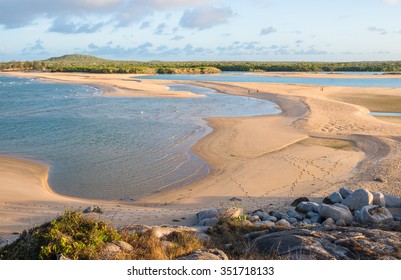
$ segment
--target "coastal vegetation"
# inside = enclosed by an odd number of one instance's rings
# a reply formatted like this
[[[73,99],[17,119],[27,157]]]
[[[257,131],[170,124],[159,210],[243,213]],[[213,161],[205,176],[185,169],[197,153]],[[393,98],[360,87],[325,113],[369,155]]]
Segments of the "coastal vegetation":
[[[37,71],[60,72],[112,73],[153,74],[212,74],[224,71],[270,72],[320,72],[318,71],[331,72],[358,71],[365,72],[384,72],[388,74],[401,72],[401,61],[382,61],[348,62],[281,62],[213,61],[194,61],[176,62],[154,61],[147,62],[135,61],[121,61],[104,59],[93,56],[76,54],[74,55],[66,55],[59,57],[55,57],[44,60],[28,61],[20,61],[0,62],[0,71]]]

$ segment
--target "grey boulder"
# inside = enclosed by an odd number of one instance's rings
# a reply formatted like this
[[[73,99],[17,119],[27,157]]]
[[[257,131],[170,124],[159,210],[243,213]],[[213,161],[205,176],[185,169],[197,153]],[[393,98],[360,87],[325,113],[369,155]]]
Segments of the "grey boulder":
[[[386,206],[390,208],[401,207],[401,198],[393,195],[390,195],[384,194],[385,202],[386,202]]]
[[[387,208],[381,206],[373,205],[368,205],[370,206],[366,206],[361,209],[360,214],[359,221],[364,224],[375,224],[388,223],[394,220],[392,215]]]
[[[343,206],[345,205],[338,204],[330,205],[322,204],[319,209],[319,213],[321,217],[326,218],[330,218],[334,220],[336,222],[342,219],[344,220],[346,224],[351,224],[353,221],[353,216],[350,210],[345,207]]]
[[[369,191],[365,189],[358,189],[346,198],[342,203],[342,204],[347,206],[351,211],[358,210],[365,206],[370,205],[373,203],[373,194]]]
[[[335,192],[331,194],[325,198],[324,197],[323,203],[327,204],[331,204],[340,203],[343,201],[343,198],[339,192]]]
[[[295,210],[300,213],[306,214],[307,213],[313,211],[313,212],[317,212],[318,210],[319,204],[318,204],[314,202],[302,202],[298,204]]]

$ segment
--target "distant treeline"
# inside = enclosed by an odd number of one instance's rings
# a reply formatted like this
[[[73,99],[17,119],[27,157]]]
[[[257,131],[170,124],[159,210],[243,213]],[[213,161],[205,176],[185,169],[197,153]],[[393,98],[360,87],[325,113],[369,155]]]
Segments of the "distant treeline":
[[[401,61],[361,62],[228,62],[203,62],[199,61],[189,62],[168,62],[154,61],[150,62],[120,61],[108,60],[86,55],[65,55],[65,56],[36,61],[13,61],[0,63],[0,70],[5,71],[27,71],[72,72],[107,73],[161,74],[209,74],[218,73],[222,71],[274,72],[317,72],[321,71],[330,72],[342,72],[347,71],[360,72],[384,72],[389,73],[401,71]]]

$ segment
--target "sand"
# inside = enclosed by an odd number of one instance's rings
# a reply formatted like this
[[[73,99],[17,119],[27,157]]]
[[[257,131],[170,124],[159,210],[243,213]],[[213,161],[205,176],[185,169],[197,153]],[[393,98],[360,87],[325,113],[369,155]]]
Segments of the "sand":
[[[231,205],[230,199],[237,197],[237,204],[250,211],[260,208],[268,210],[288,208],[293,199],[301,195],[318,199],[343,186],[352,188],[365,187],[373,191],[381,191],[401,195],[399,169],[401,165],[401,125],[380,120],[369,115],[369,109],[358,105],[365,95],[374,102],[375,98],[380,99],[384,96],[401,97],[401,89],[338,87],[326,87],[322,93],[319,86],[247,83],[179,82],[209,87],[221,92],[267,99],[277,103],[283,111],[281,115],[240,118],[211,118],[207,120],[214,131],[194,145],[193,151],[206,160],[213,169],[208,176],[185,187],[144,198],[138,201],[92,201],[65,197],[52,193],[46,182],[48,167],[33,161],[0,156],[0,236],[31,227],[53,218],[67,209],[81,209],[93,204],[100,205],[106,214],[98,216],[118,226],[139,223],[154,224],[193,225],[198,210]],[[124,75],[60,74],[40,73],[41,79],[58,80],[96,85],[100,84],[115,88],[128,88],[130,83],[141,85],[138,94],[132,87],[130,96],[158,96],[157,88],[167,89],[165,85],[173,82],[160,81],[132,82]],[[380,106],[393,110],[390,102]],[[385,183],[374,181],[378,177],[382,178]]]

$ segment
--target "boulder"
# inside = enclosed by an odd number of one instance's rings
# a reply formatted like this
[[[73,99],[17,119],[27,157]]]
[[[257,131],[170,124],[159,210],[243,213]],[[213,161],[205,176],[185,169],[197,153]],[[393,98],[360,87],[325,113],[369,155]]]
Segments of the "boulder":
[[[328,260],[332,259],[343,260],[362,260],[395,259],[399,259],[399,251],[401,236],[401,232],[349,226],[340,228],[332,227],[311,227],[300,229],[294,229],[271,233],[267,232],[253,235],[250,240],[251,244],[259,254],[267,259],[282,259],[286,260],[291,259],[321,259]]]
[[[320,248],[322,246],[312,237],[314,233],[303,229],[297,229],[295,230],[290,230],[272,233],[259,237],[254,240],[255,247],[259,254],[269,257],[277,258],[279,256],[284,257],[284,259],[333,259],[330,253]]]
[[[310,219],[305,218],[301,223],[301,224],[306,225],[308,225],[312,223]]]
[[[213,218],[217,218],[219,214],[218,210],[216,209],[212,209],[208,210],[202,211],[196,214],[198,221],[199,222],[206,219]]]
[[[264,226],[271,227],[275,226],[275,223],[271,221],[258,221],[257,223],[256,221],[254,225],[256,226],[260,226],[260,227]]]
[[[219,209],[218,211],[219,213],[218,218],[221,219],[228,219],[237,218],[241,216],[243,216],[243,208],[231,207],[232,208],[227,208]]]
[[[344,187],[341,187],[339,190],[339,192],[341,195],[343,199],[346,199],[351,193],[352,195],[352,191]]]
[[[342,204],[347,206],[351,211],[358,210],[365,206],[370,205],[373,203],[373,196],[371,192],[365,189],[358,189],[346,198],[342,203]]]
[[[282,219],[276,222],[276,226],[285,227],[290,228],[291,226],[291,224],[286,220]]]
[[[291,224],[293,224],[298,222],[299,221],[295,218],[291,218],[291,217],[287,219],[286,220]]]
[[[300,202],[302,203],[298,204],[295,210],[299,213],[305,214],[311,211],[316,212],[318,211],[319,204],[318,204],[314,202]]]
[[[332,218],[328,218],[321,224],[324,226],[330,226],[335,224],[335,222]]]
[[[311,211],[307,213],[306,212],[306,217],[310,219],[316,216],[320,216],[318,213]]]
[[[347,222],[343,219],[339,219],[335,224],[338,226],[343,227],[347,226]]]
[[[383,194],[379,192],[372,192],[373,198],[373,203],[371,204],[381,206],[383,207],[387,207],[386,206],[385,198]]]
[[[270,221],[275,223],[275,221],[276,223],[278,219],[274,216],[266,215],[268,216],[266,216],[261,220],[264,221]]]
[[[279,220],[282,219],[283,214],[281,212],[277,211],[270,211],[269,214],[270,216],[274,216],[275,217]]]
[[[343,198],[339,192],[335,192],[331,194],[325,198],[324,197],[323,203],[327,204],[331,204],[340,203],[343,201]]]
[[[347,224],[351,224],[353,221],[353,216],[350,210],[343,207],[343,205],[337,204],[332,205],[322,204],[319,209],[319,214],[324,218],[331,218],[336,222],[341,219],[343,219],[346,223]]]
[[[313,224],[320,224],[322,221],[322,217],[320,215],[316,215],[318,216],[315,216],[310,219]]]
[[[205,226],[212,227],[218,224],[219,220],[217,217],[213,217],[215,218],[207,218],[202,220],[197,224],[200,226]]]
[[[294,218],[300,221],[303,220],[303,217],[295,211],[293,210],[289,210],[285,213],[291,218]]]
[[[247,216],[247,220],[251,222],[255,222],[260,221],[260,217],[257,215],[253,215],[251,216]]]
[[[177,260],[228,260],[228,258],[226,254],[222,251],[218,249],[204,249],[202,250],[198,250],[194,251],[188,255],[177,258]]]
[[[295,199],[291,204],[291,206],[296,207],[299,203],[303,202],[307,202],[310,200],[306,197],[302,197]]]
[[[271,221],[276,222],[277,220],[277,218],[273,216],[271,216],[267,213],[261,210],[258,210],[252,213],[252,215],[254,215],[258,216],[261,221]]]
[[[386,207],[393,208],[397,207],[401,207],[401,198],[393,195],[384,194],[385,202],[386,203]]]
[[[392,215],[387,208],[381,206],[373,205],[369,205],[364,207],[360,210],[360,222],[364,224],[377,224],[388,223],[394,220]]]
[[[123,253],[129,253],[133,251],[134,250],[133,246],[123,241],[115,241],[117,242],[112,242],[106,243],[105,247],[102,250],[101,255],[101,259],[111,259],[115,258],[118,254]]]
[[[103,214],[103,209],[102,211],[101,207],[94,205],[92,205],[83,210],[83,212],[84,214],[93,213]]]

